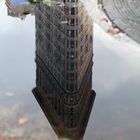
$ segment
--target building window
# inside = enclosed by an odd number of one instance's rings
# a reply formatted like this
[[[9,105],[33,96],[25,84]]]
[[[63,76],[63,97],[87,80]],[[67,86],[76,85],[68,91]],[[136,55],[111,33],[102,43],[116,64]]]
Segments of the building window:
[[[77,90],[77,84],[75,84],[75,90]]]
[[[67,59],[69,59],[69,52],[67,52]]]
[[[70,73],[70,80],[74,80],[74,73]]]
[[[75,37],[75,31],[73,30],[67,30],[67,36],[70,37]]]
[[[72,40],[68,41],[67,42],[67,48],[70,48],[68,47],[73,48],[75,47],[75,42]]]
[[[64,6],[64,10],[65,14],[68,14],[69,12],[69,7],[68,6]]]
[[[71,19],[70,21],[70,25],[73,26],[75,25],[75,19]]]
[[[67,84],[67,90],[69,90],[69,84]]]
[[[70,52],[70,58],[73,59],[74,59],[74,52]]]
[[[74,48],[75,43],[72,39],[70,42],[70,47],[73,48]]]
[[[69,36],[70,32],[70,30],[67,30],[67,36]]]
[[[71,30],[70,33],[70,37],[75,37],[75,33],[74,30]]]
[[[69,80],[69,73],[67,73],[67,80]]]
[[[70,91],[73,92],[74,90],[74,84],[72,82],[70,85]]]
[[[73,115],[74,113],[73,108],[70,108],[70,115]],[[73,101],[73,97],[71,97],[71,101]]]
[[[74,63],[70,63],[70,70],[74,70]]]
[[[67,80],[74,80],[74,73],[67,73]]]
[[[75,15],[75,7],[72,7],[71,10],[71,15]]]

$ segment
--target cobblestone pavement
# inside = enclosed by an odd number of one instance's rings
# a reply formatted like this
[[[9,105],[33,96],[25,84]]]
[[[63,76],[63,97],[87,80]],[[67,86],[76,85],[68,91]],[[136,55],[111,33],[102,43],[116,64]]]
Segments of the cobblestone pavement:
[[[98,4],[101,4],[102,6],[103,11],[104,11],[113,24],[113,26],[116,26],[123,30],[127,35],[139,43],[140,43],[140,0],[98,0]]]

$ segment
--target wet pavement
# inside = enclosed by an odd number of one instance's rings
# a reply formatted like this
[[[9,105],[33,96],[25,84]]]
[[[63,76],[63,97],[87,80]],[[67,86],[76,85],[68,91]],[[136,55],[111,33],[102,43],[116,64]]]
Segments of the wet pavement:
[[[95,24],[94,35],[94,55],[93,62],[94,60],[93,73],[93,87],[96,92],[96,99],[94,105],[88,124],[84,138],[84,140],[123,140],[139,140],[140,134],[139,135],[140,127],[140,113],[139,108],[140,96],[139,92],[140,88],[139,86],[140,80],[140,67],[139,63],[140,57],[140,46],[128,38],[121,40],[117,40],[103,31],[102,28]],[[52,128],[35,99],[32,93],[32,90],[35,86],[35,69],[36,69],[34,60],[35,58],[35,33],[34,16],[30,16],[26,17],[26,20],[22,21],[20,19],[7,16],[6,7],[3,1],[0,5],[0,60],[0,114],[0,139],[5,136],[7,139],[36,140],[57,140],[57,137]]]

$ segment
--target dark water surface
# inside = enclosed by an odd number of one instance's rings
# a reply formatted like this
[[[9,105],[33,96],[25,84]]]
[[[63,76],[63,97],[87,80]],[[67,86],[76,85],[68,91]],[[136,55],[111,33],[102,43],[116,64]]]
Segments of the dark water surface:
[[[110,36],[104,35],[102,30],[95,24],[94,37],[94,44],[93,87],[96,92],[96,97],[85,134],[84,140],[139,140],[140,136],[140,108],[139,110],[140,96],[139,92],[140,90],[140,47],[136,44],[130,41],[115,41]],[[34,60],[35,58],[35,25],[34,16],[29,16],[23,21],[17,18],[14,18],[7,16],[6,7],[1,3],[0,10],[0,80],[0,136],[16,136],[23,140],[57,140],[57,137],[35,99],[32,93],[32,90],[35,86],[35,69],[36,69]],[[18,121],[22,116],[28,119],[27,123],[23,125],[19,125]]]

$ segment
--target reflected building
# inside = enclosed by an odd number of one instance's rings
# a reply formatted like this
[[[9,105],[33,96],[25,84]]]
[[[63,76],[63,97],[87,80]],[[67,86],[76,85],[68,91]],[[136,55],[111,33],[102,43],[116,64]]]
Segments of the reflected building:
[[[36,5],[35,13],[36,27],[36,86],[33,90],[33,93],[57,135],[58,135],[59,139],[68,138],[71,140],[82,140],[83,138],[86,127],[92,107],[95,97],[95,93],[92,89],[92,70],[93,60],[92,62],[93,54],[93,22],[87,11],[81,1],[75,0],[70,0],[66,1],[59,1],[46,4],[41,3]]]
[[[7,12],[9,16],[21,18],[22,20],[25,19],[28,14],[30,14],[34,15],[34,8],[36,7],[25,0],[6,0],[6,3],[5,1],[7,8]]]

